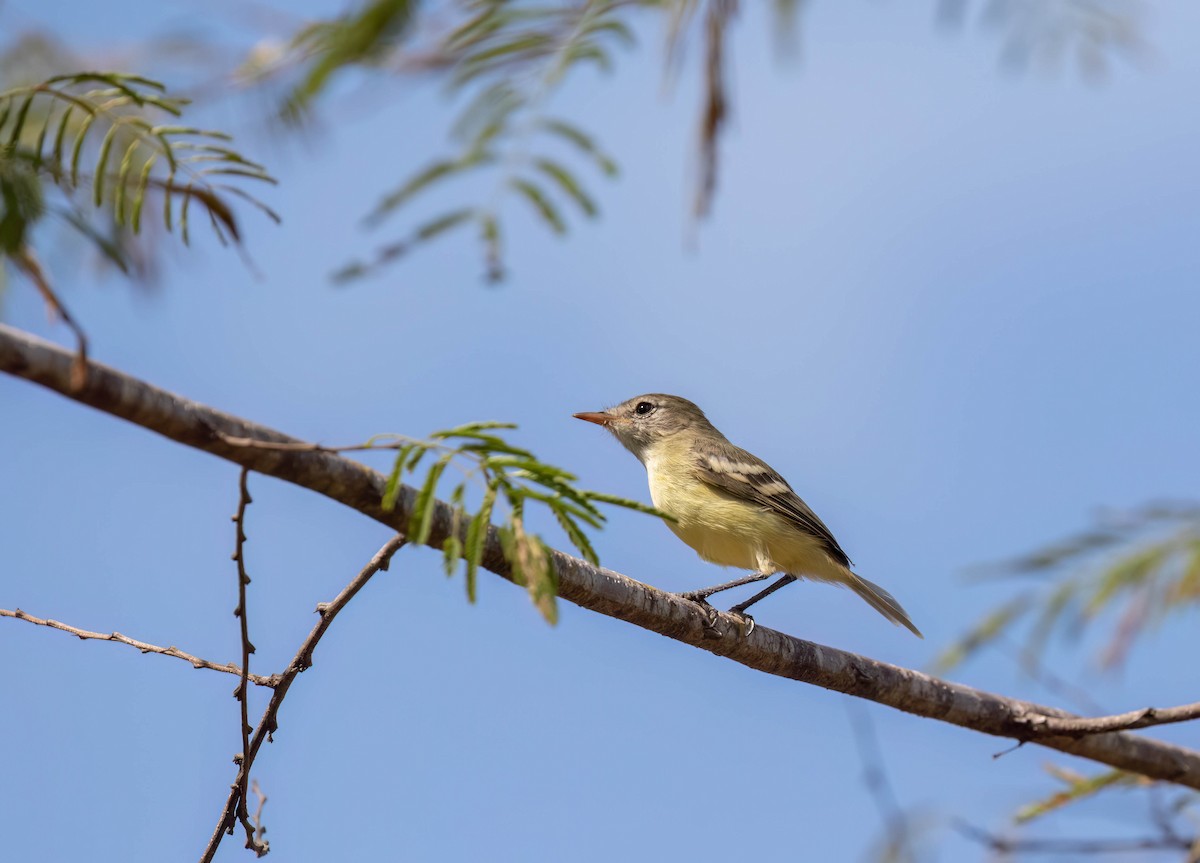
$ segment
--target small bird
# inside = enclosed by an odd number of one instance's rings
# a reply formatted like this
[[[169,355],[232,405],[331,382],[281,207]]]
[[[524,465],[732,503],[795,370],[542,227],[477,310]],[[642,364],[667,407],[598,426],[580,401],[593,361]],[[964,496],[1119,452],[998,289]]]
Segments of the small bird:
[[[827,527],[778,472],[756,456],[734,445],[714,427],[697,405],[679,396],[647,393],[604,411],[575,413],[574,417],[603,426],[640,460],[646,468],[653,505],[674,519],[667,526],[703,559],[717,564],[753,570],[750,576],[680,596],[706,605],[709,595],[783,573],[779,580],[729,611],[745,618],[745,609],[800,577],[848,587],[887,619],[924,638],[898,602],[886,590],[852,572],[850,560]]]

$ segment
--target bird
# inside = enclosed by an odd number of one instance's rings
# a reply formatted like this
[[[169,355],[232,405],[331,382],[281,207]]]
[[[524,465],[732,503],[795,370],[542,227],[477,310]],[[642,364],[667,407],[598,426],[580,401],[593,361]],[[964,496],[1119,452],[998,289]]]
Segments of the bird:
[[[730,442],[694,403],[677,395],[653,393],[639,395],[607,410],[575,413],[573,417],[602,426],[639,459],[646,469],[653,506],[669,517],[666,521],[670,529],[705,561],[752,571],[744,578],[678,596],[705,605],[710,611],[710,623],[715,626],[716,613],[707,602],[711,595],[780,574],[781,578],[751,598],[729,609],[730,613],[749,620],[752,632],[753,620],[745,610],[785,585],[803,578],[849,588],[890,621],[924,638],[901,605],[888,591],[852,571],[852,563],[828,527],[796,493],[783,476],[758,457]]]

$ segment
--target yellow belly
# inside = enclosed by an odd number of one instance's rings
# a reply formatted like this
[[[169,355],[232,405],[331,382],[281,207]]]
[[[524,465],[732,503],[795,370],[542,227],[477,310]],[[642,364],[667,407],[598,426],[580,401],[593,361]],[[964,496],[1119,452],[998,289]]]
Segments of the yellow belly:
[[[774,513],[692,479],[688,475],[648,462],[647,467],[653,505],[677,519],[667,523],[671,530],[705,560],[721,565],[762,572],[782,572],[823,581],[846,581],[851,574],[828,557],[818,540],[805,533]],[[671,476],[689,477],[685,484],[671,481]]]

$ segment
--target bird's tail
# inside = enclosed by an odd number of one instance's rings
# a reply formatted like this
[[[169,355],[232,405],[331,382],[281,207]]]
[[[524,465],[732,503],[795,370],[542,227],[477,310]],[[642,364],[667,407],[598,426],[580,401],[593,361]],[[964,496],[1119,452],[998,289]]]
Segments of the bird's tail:
[[[919,638],[923,638],[922,634],[912,622],[903,608],[893,596],[883,588],[853,573],[853,578],[847,585],[873,608],[889,620],[895,624],[904,626]]]

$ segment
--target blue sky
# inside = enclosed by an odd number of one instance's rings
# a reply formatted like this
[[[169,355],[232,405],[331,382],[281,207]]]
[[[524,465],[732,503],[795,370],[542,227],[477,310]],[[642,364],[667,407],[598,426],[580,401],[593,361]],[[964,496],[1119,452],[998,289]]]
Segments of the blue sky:
[[[279,140],[241,100],[211,110],[282,179],[268,199],[286,218],[278,229],[245,212],[248,248],[261,278],[211,243],[173,255],[159,292],[144,294],[59,256],[48,263],[101,360],[170,390],[306,438],[344,444],[384,431],[417,435],[477,418],[519,422],[518,442],[577,472],[585,486],[647,500],[643,469],[603,433],[569,417],[647,391],[677,392],[700,403],[723,432],[779,468],[832,528],[863,574],[897,594],[927,639],[890,626],[848,592],[803,583],[774,596],[757,615],[764,626],[918,668],[1010,588],[966,584],[964,569],[1026,550],[1079,527],[1096,508],[1195,494],[1200,250],[1197,8],[1180,0],[1151,5],[1146,63],[1117,65],[1101,87],[1072,74],[1015,74],[1000,68],[995,36],[974,27],[950,34],[935,25],[932,4],[813,4],[799,61],[778,63],[759,12],[745,14],[733,45],[735,103],[714,217],[693,233],[688,221],[697,89],[690,75],[667,94],[654,26],[612,76],[580,75],[554,105],[597,132],[623,168],[618,183],[594,182],[603,217],[558,241],[515,206],[510,212],[509,282],[485,287],[477,247],[466,238],[446,239],[372,280],[337,290],[325,274],[407,229],[404,217],[371,234],[358,223],[379,195],[443,147],[449,115],[438,90],[414,83],[356,93],[331,108],[340,122],[303,141]],[[488,577],[473,607],[431,551],[410,548],[345,611],[285,703],[276,740],[256,762],[274,854],[281,860],[376,859],[450,860],[861,859],[880,832],[842,696],[775,679],[567,605],[557,628],[544,626],[520,590]],[[237,654],[231,516],[237,469],[25,384],[0,379],[0,537],[4,551],[0,605],[231,661]],[[240,745],[232,678],[6,620],[0,627],[0,737],[8,741],[0,823],[13,859],[158,861],[197,857],[216,819]],[[388,537],[385,529],[308,493],[256,475],[247,526],[256,671],[280,669],[311,625],[314,603],[331,598]],[[1070,759],[1030,748],[993,760],[1006,743],[870,705],[897,798],[943,824],[955,816],[1000,830],[1016,806],[1053,788],[1041,765]],[[147,35],[200,27],[246,39],[235,10],[190,3],[63,3],[0,7],[0,34],[49,27],[79,51],[119,52]],[[1163,657],[1185,655],[1186,622],[1153,633],[1122,674],[1101,674],[1079,650],[1055,648],[1056,666],[1112,710],[1195,699]],[[669,590],[693,589],[734,575],[702,562],[652,518],[617,511],[596,544],[605,565]],[[1044,835],[1090,835],[1137,825],[1141,816],[1117,798],[1041,828]],[[995,654],[958,670],[955,679],[1018,696],[1055,701]],[[66,343],[26,285],[9,281],[3,319]],[[943,829],[938,860],[982,859],[983,851]],[[1157,735],[1197,746],[1194,729],[1173,728]],[[248,854],[230,839],[218,860]]]

